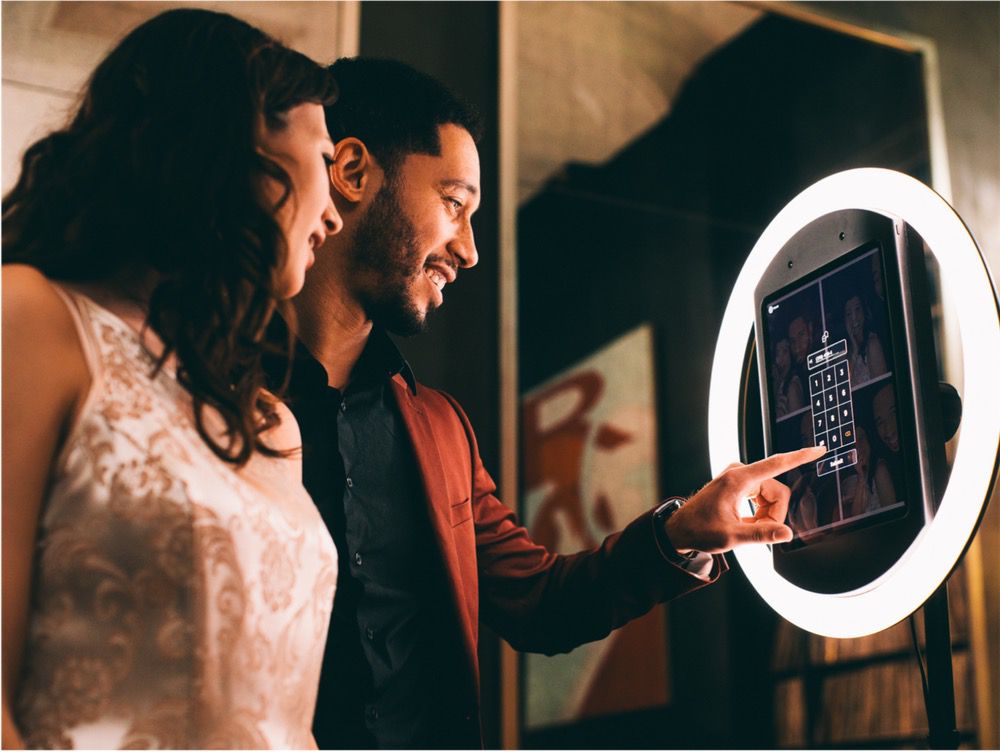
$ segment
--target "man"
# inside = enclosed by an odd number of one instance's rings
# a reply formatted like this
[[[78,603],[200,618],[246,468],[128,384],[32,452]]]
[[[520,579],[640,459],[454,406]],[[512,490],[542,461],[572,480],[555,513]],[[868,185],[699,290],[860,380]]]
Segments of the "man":
[[[788,336],[793,362],[793,368],[805,369],[807,356],[813,348],[813,324],[804,311],[796,314],[789,323]]]
[[[814,329],[812,319],[808,312],[804,309],[797,312],[789,322],[788,327],[788,338],[791,355],[791,375],[805,388],[809,382],[809,370],[807,364],[808,355],[815,349],[814,342]],[[805,398],[805,389],[803,389],[803,401]]]
[[[790,540],[792,531],[783,525],[789,490],[770,478],[818,455],[814,449],[725,472],[684,505],[675,503],[645,514],[591,552],[558,557],[532,542],[511,511],[494,497],[495,486],[480,460],[473,430],[460,406],[451,397],[419,383],[385,332],[407,335],[419,332],[460,272],[478,261],[471,220],[480,200],[477,117],[438,83],[399,62],[341,59],[333,67],[342,93],[326,117],[337,150],[330,170],[333,198],[345,227],[318,251],[304,291],[295,302],[300,343],[288,397],[303,430],[304,480],[339,546],[340,572],[314,727],[320,747],[480,747],[476,647],[480,617],[518,649],[554,653],[597,639],[660,602],[711,582],[726,568],[719,554],[740,542]],[[758,497],[757,517],[741,521],[736,505],[746,495]]]

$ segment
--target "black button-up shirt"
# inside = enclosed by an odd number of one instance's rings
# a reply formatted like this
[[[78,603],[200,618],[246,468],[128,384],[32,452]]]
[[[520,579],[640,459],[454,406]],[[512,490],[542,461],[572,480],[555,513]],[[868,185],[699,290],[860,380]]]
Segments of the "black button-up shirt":
[[[400,373],[415,394],[417,385],[410,368],[387,335],[374,330],[343,391],[328,386],[327,373],[302,345],[298,345],[287,400],[300,425],[303,443],[304,482],[330,531],[339,551],[339,575],[317,704],[314,732],[320,748],[434,747],[478,745],[478,739],[469,737],[469,724],[455,724],[468,713],[469,691],[464,685],[460,636],[440,553],[429,518],[426,497],[410,440],[392,392],[391,379]],[[280,374],[281,363],[268,363],[271,373]]]

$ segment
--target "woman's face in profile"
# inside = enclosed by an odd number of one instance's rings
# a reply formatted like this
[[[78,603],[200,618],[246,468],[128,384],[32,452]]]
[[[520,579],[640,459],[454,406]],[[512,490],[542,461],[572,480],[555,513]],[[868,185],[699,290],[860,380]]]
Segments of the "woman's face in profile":
[[[282,115],[284,126],[274,131],[262,124],[259,129],[259,150],[283,168],[291,180],[292,193],[276,213],[276,218],[285,238],[287,251],[275,275],[275,296],[282,299],[294,296],[303,286],[306,271],[315,260],[315,254],[328,236],[340,231],[343,223],[330,198],[329,166],[333,161],[334,149],[327,130],[322,105],[303,102]],[[265,180],[267,196],[277,205],[285,187],[268,176]]]

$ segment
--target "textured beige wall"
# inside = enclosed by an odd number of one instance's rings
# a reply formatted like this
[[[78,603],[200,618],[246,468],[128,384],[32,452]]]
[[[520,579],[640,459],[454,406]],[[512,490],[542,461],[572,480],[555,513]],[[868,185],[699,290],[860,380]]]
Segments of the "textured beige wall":
[[[551,176],[569,162],[603,163],[666,115],[683,83],[703,58],[736,36],[763,14],[758,9],[730,3],[674,2],[541,2],[517,4],[516,12],[518,99],[518,202],[523,203]]]

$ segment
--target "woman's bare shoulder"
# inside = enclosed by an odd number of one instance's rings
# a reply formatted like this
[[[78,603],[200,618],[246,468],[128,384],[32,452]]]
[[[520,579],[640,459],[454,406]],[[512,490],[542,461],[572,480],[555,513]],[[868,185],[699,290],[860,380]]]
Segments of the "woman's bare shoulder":
[[[2,270],[2,311],[5,348],[7,344],[29,346],[35,353],[79,360],[79,364],[85,366],[84,358],[74,320],[63,297],[57,291],[55,285],[36,268],[23,264],[4,264]],[[64,360],[59,360],[62,367],[73,364]]]
[[[2,271],[3,296],[5,305],[9,303],[20,308],[24,307],[39,306],[43,307],[47,304],[51,306],[59,306],[61,302],[55,290],[53,283],[40,271],[36,268],[26,264],[17,263],[3,264]]]
[[[2,270],[2,335],[5,425],[9,409],[12,421],[25,420],[47,425],[61,425],[82,402],[91,385],[92,378],[76,323],[66,301],[57,290],[54,284],[35,268],[20,264],[7,264]]]

